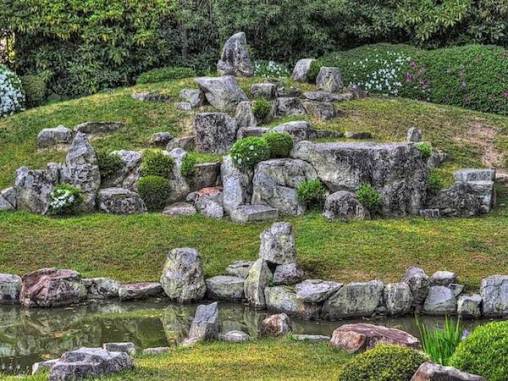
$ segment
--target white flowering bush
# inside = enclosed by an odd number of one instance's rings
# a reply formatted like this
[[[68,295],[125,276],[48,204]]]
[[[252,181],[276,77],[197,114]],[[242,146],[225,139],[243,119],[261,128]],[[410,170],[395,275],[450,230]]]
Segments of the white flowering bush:
[[[18,111],[23,110],[25,99],[22,89],[22,85],[20,80],[16,74],[3,65],[0,65],[0,117],[8,116]]]
[[[248,137],[239,140],[231,147],[231,157],[234,163],[238,168],[245,169],[251,169],[258,163],[269,159],[271,151],[269,146],[265,139],[261,137]]]
[[[75,214],[78,210],[83,201],[83,198],[80,190],[79,189],[68,184],[60,184],[54,188],[54,190],[50,193],[48,209],[48,214],[53,215],[66,215]]]
[[[268,78],[285,78],[290,76],[290,72],[287,66],[283,64],[272,61],[255,61],[254,68],[254,75],[256,76]]]

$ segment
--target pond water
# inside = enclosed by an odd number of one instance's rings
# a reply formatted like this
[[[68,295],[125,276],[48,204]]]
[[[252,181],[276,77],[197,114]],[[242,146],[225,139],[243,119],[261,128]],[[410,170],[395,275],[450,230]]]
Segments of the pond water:
[[[0,306],[0,372],[17,373],[29,373],[34,362],[59,357],[63,352],[83,346],[98,347],[107,342],[133,342],[141,349],[150,347],[169,346],[174,345],[185,338],[195,312],[196,305],[174,305],[165,300],[154,300],[145,302],[91,304],[66,308],[46,309],[25,309],[18,306]],[[243,330],[253,337],[258,336],[261,321],[270,313],[266,311],[258,311],[241,304],[224,304],[220,305],[221,332],[232,330]],[[292,319],[293,331],[297,333],[331,335],[334,329],[343,324],[367,320],[352,320],[336,322],[320,321],[307,321]],[[414,318],[388,318],[370,319],[371,322],[401,329],[418,336],[418,332]],[[443,318],[425,318],[424,322],[431,324],[443,324]],[[465,322],[465,329],[471,329],[482,321]]]

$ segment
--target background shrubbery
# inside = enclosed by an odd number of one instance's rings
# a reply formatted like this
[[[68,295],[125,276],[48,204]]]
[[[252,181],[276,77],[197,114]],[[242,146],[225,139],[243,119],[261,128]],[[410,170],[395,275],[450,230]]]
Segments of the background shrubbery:
[[[4,66],[0,64],[0,117],[8,115],[20,110],[23,109],[25,98],[22,89],[21,82],[17,75]]]

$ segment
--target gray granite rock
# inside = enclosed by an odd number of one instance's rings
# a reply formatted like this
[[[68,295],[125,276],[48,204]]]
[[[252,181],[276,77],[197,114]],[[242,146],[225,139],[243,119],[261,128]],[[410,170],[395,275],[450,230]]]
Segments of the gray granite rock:
[[[204,105],[205,97],[203,92],[199,89],[182,89],[179,94],[180,98],[185,102],[189,103],[191,106],[191,108],[196,108],[201,106]]]
[[[231,147],[235,140],[238,128],[237,122],[227,114],[223,113],[200,113],[195,116],[193,127],[195,135],[195,143],[197,151],[204,152],[222,154],[226,153]]]
[[[250,77],[254,75],[254,68],[250,59],[247,44],[245,32],[238,32],[229,38],[224,44],[220,59],[217,65],[217,70],[220,75],[232,75]]]
[[[88,121],[77,125],[74,129],[75,132],[80,132],[86,134],[101,134],[114,132],[123,127],[124,123],[116,121]]]
[[[310,70],[312,64],[315,60],[311,58],[305,58],[307,59],[302,59],[298,60],[294,68],[292,75],[292,79],[295,81],[303,82],[307,82],[309,78],[308,79],[308,74]]]
[[[330,281],[326,281],[318,279],[308,279],[296,285],[295,288],[297,298],[305,302],[310,303],[319,303],[323,302],[329,298],[333,294],[341,288],[343,284],[335,282]]]
[[[22,285],[22,281],[21,277],[13,274],[0,274],[0,305],[11,304],[17,304],[20,302],[19,298]]]
[[[483,302],[483,314],[487,317],[508,317],[508,275],[494,275],[489,277],[482,279],[481,283],[480,292]]]
[[[456,182],[452,187],[441,190],[427,203],[427,207],[433,209],[439,209],[440,215],[450,217],[472,217],[486,212],[482,198],[475,191],[473,187],[470,183],[462,182]],[[487,185],[492,188],[492,183]]]
[[[137,214],[146,212],[147,210],[145,205],[139,194],[123,188],[106,188],[100,190],[98,194],[98,206],[100,211],[113,214]]]
[[[217,187],[208,187],[192,193],[187,197],[187,201],[193,201],[196,208],[199,213],[209,218],[220,219],[224,217],[223,198],[222,189]]]
[[[147,348],[143,349],[142,354],[145,355],[151,355],[149,356],[155,355],[159,355],[167,353],[169,353],[170,349],[169,347],[154,347],[152,348]]]
[[[454,177],[456,181],[466,182],[487,181],[495,181],[496,175],[496,169],[478,169],[468,168],[459,170],[454,173]]]
[[[370,213],[358,200],[354,193],[346,191],[338,191],[327,196],[325,202],[323,215],[329,220],[340,220],[345,222],[353,220],[362,220],[370,218]]]
[[[51,192],[58,183],[60,179],[60,169],[58,165],[54,164],[49,164],[46,170],[33,170],[26,167],[17,168],[15,182],[17,209],[27,211],[34,213],[43,214],[47,212]]]
[[[286,133],[290,134],[295,142],[297,142],[310,139],[313,135],[313,130],[309,122],[305,121],[294,121],[288,122],[274,127],[273,131],[281,133]]]
[[[0,211],[3,210],[12,210],[17,208],[17,192],[15,187],[9,187],[2,190],[0,190]],[[3,209],[2,207],[3,204]]]
[[[269,336],[283,336],[291,332],[291,323],[289,317],[284,312],[280,314],[272,315],[263,320],[261,324],[261,331],[262,335]]]
[[[374,138],[370,132],[360,131],[346,131],[344,135],[344,136],[349,139],[366,140]]]
[[[315,343],[320,342],[330,341],[330,337],[329,336],[321,335],[299,334],[294,334],[291,336],[293,340],[300,341]]]
[[[239,261],[235,261],[226,268],[225,272],[229,275],[242,278],[244,279],[247,278],[249,271],[251,267],[254,263],[254,261],[237,260]]]
[[[337,111],[334,104],[329,102],[304,101],[303,106],[307,114],[319,120],[324,121],[332,119],[337,116]]]
[[[206,340],[213,340],[218,339],[219,331],[219,316],[218,303],[216,302],[206,305],[199,305],[197,309],[189,331],[189,339],[201,341]]]
[[[36,375],[41,373],[44,372],[50,372],[50,371],[53,366],[58,360],[59,359],[51,359],[53,360],[49,360],[37,362],[32,365],[32,375]]]
[[[140,167],[142,160],[142,153],[135,151],[120,150],[118,151],[114,151],[109,155],[116,155],[121,159],[122,165],[110,178],[105,178],[101,175],[101,187],[115,187],[124,188],[133,191],[137,191],[137,183],[140,177]]]
[[[192,104],[188,102],[176,102],[175,105],[176,109],[182,111],[192,111]]]
[[[278,218],[278,210],[269,206],[265,205],[242,205],[234,209],[230,212],[231,220],[236,223],[244,224],[252,222],[265,221],[270,220],[274,220]]]
[[[256,308],[265,308],[265,289],[270,283],[272,281],[273,275],[265,260],[261,258],[252,264],[250,268],[244,284],[244,294],[249,304]]]
[[[408,142],[415,143],[421,142],[423,137],[422,132],[420,129],[413,127],[407,131],[406,137],[406,141]]]
[[[476,319],[481,317],[481,311],[482,297],[476,293],[472,295],[463,295],[459,296],[457,304],[457,312],[459,317],[467,319],[472,318]]]
[[[273,281],[273,285],[292,285],[301,282],[304,278],[305,274],[304,272],[297,263],[289,263],[285,264],[277,265],[274,272]]]
[[[431,284],[435,286],[449,286],[453,283],[456,283],[457,279],[457,274],[453,272],[447,271],[436,271],[431,277]]]
[[[318,319],[321,308],[318,304],[307,303],[297,298],[296,294],[293,290],[286,286],[276,286],[274,287],[266,287],[265,292],[266,308],[278,312],[283,312],[291,316],[295,316],[307,320]]]
[[[240,206],[249,203],[252,195],[252,188],[251,181],[253,176],[252,172],[243,172],[235,166],[230,156],[225,156],[221,166],[221,173],[223,188],[223,209],[229,214]]]
[[[120,301],[141,300],[153,297],[157,297],[162,296],[163,290],[159,282],[143,282],[139,283],[121,284],[118,290],[118,293]]]
[[[277,97],[275,103],[275,113],[277,117],[296,116],[300,115],[304,115],[306,112],[302,102],[299,98],[295,97]]]
[[[408,314],[411,310],[413,305],[413,297],[410,288],[408,284],[404,282],[398,283],[390,283],[385,285],[384,292],[384,299],[386,307],[387,313],[390,315],[395,315],[395,316]]]
[[[140,92],[135,92],[131,94],[131,97],[135,100],[136,100],[144,102],[150,102],[167,103],[171,102],[171,98],[169,95],[163,94],[158,91],[144,91]]]
[[[341,95],[338,94],[325,91],[311,91],[309,92],[304,92],[303,95],[304,98],[310,101],[321,102],[334,102],[342,100]]]
[[[37,136],[37,148],[53,148],[61,146],[65,146],[71,144],[73,137],[73,132],[69,129],[62,125],[54,128],[48,128],[41,130]]]
[[[235,115],[235,120],[236,118],[238,128],[242,128],[257,127],[257,121],[254,115],[250,101],[242,101],[237,105]]]
[[[206,163],[201,163],[195,164],[190,174],[186,176],[187,181],[189,185],[191,191],[195,191],[199,190],[203,188],[212,187],[216,186],[220,181],[220,172],[221,162],[208,162]]]
[[[254,84],[252,85],[250,90],[253,97],[257,98],[261,98],[272,99],[276,97],[277,89],[275,84],[273,83],[268,82],[266,83],[260,83]]]
[[[130,342],[119,342],[115,343],[104,343],[102,348],[110,352],[123,352],[128,354],[131,356],[135,356],[137,351],[136,346],[134,343]]]
[[[180,148],[186,151],[193,151],[195,148],[195,137],[194,135],[190,135],[188,136],[184,136],[176,138],[175,138],[171,141],[170,141],[166,147],[166,151],[170,152],[174,149],[176,148]]]
[[[151,135],[149,143],[152,146],[165,148],[169,142],[173,139],[173,135],[171,133],[167,132],[158,132]]]
[[[175,203],[168,206],[163,210],[162,214],[166,216],[189,216],[193,215],[197,213],[197,211],[193,204],[184,202],[177,202],[179,203]]]
[[[172,203],[185,200],[191,190],[188,180],[182,173],[182,167],[185,159],[187,155],[186,151],[180,148],[175,148],[168,153],[168,156],[172,159],[173,163],[168,180],[170,189],[169,195],[166,201],[168,203]]]
[[[83,283],[87,290],[87,298],[95,300],[99,299],[103,299],[118,298],[119,294],[120,283],[119,282],[109,278],[100,277],[98,278],[87,278],[83,279]]]
[[[271,263],[279,265],[286,264],[296,263],[296,244],[292,224],[285,222],[276,222],[270,227],[264,230],[260,235],[260,245],[259,254],[260,258]]]
[[[207,295],[209,299],[213,300],[217,300],[236,301],[244,299],[244,278],[232,276],[219,275],[211,278],[206,279]]]
[[[419,212],[419,216],[424,218],[425,219],[436,219],[441,217],[441,214],[439,209],[420,209]]]
[[[250,340],[250,336],[246,333],[242,331],[236,330],[231,330],[233,331],[229,331],[222,335],[220,337],[222,341],[231,342],[245,342]]]
[[[403,282],[407,283],[410,289],[413,296],[413,305],[418,309],[425,301],[427,297],[429,290],[431,284],[430,279],[423,269],[416,267],[409,267],[406,271]]]
[[[449,315],[456,314],[457,310],[457,301],[456,297],[451,289],[447,287],[441,286],[431,286],[423,307],[423,313],[430,315]]]
[[[234,111],[238,103],[249,100],[238,84],[236,80],[233,76],[224,76],[222,77],[202,77],[195,80],[204,93],[207,100],[212,106],[220,111]]]
[[[265,127],[243,127],[238,129],[237,136],[237,140],[242,139],[246,137],[259,137],[270,131],[270,129]]]
[[[321,67],[318,75],[316,79],[316,84],[319,89],[325,91],[333,93],[340,92],[343,88],[342,76],[339,69],[335,67]]]

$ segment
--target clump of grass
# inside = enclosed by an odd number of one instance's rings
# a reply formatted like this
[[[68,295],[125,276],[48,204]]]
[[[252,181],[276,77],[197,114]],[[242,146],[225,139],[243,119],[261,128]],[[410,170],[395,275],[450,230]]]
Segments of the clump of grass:
[[[326,189],[319,179],[312,180],[306,180],[300,183],[297,188],[297,192],[299,200],[305,204],[309,208],[318,208],[322,207],[325,199],[326,193]]]
[[[416,148],[420,151],[421,154],[423,159],[429,159],[432,154],[432,147],[429,143],[423,142],[416,144]]]
[[[359,202],[366,208],[371,212],[376,212],[381,205],[381,196],[377,190],[370,184],[364,182],[358,189],[356,193]]]
[[[447,318],[446,317],[443,329],[437,328],[431,329],[417,319],[416,322],[420,334],[423,350],[428,354],[432,361],[446,366],[455,351],[461,340],[463,329],[459,318],[455,323]]]

